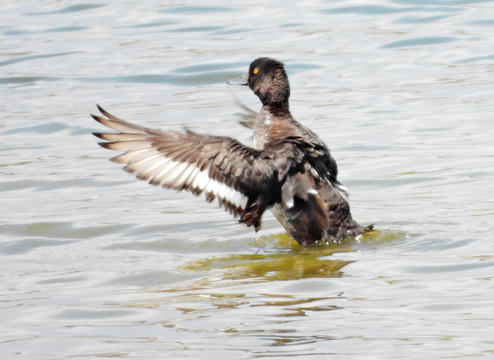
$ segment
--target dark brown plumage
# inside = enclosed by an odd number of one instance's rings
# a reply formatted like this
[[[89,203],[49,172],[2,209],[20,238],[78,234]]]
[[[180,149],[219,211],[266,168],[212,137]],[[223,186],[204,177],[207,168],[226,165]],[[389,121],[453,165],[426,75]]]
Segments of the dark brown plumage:
[[[248,85],[261,100],[263,107],[254,124],[254,147],[248,147],[231,138],[197,134],[191,131],[180,132],[155,130],[132,124],[114,116],[98,106],[102,116],[92,115],[95,120],[118,132],[93,134],[106,142],[99,142],[102,147],[124,153],[111,159],[115,162],[125,164],[124,170],[151,184],[179,190],[187,190],[196,195],[204,193],[208,201],[218,200],[219,204],[232,214],[240,217],[240,222],[259,230],[263,213],[269,208],[295,240],[304,245],[320,241],[335,241],[347,236],[356,236],[365,230],[352,219],[348,203],[345,198],[345,190],[337,180],[337,166],[324,143],[311,131],[294,120],[289,111],[288,99],[290,94],[288,79],[283,64],[273,59],[259,58],[250,65],[248,74],[232,80],[228,84]]]

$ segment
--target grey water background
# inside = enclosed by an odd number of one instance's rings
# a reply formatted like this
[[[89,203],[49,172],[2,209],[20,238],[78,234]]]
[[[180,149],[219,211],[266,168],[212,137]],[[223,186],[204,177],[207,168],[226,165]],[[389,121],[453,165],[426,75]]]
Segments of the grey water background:
[[[188,2],[184,1],[2,1],[0,14],[0,359],[210,359],[461,359],[494,358],[494,250],[493,239],[494,201],[494,1],[445,0]],[[353,216],[364,224],[374,223],[378,230],[372,237],[303,250],[288,239],[270,213],[265,216],[263,230],[257,234],[239,224],[214,205],[188,194],[153,187],[132,178],[107,159],[116,154],[98,147],[91,132],[103,129],[89,117],[97,102],[122,118],[150,127],[176,130],[186,126],[196,131],[235,137],[249,144],[251,132],[238,124],[241,111],[234,98],[258,111],[259,101],[245,88],[228,89],[224,81],[245,72],[250,61],[261,55],[285,61],[292,87],[291,105],[294,116],[326,140],[339,164],[341,181],[350,189]]]

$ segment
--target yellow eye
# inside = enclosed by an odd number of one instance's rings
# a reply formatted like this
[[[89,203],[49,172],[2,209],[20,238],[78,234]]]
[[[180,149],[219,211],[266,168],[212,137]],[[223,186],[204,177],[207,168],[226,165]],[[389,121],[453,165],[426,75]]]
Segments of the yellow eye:
[[[254,74],[256,74],[260,71],[259,70],[258,68],[254,68],[253,71]]]

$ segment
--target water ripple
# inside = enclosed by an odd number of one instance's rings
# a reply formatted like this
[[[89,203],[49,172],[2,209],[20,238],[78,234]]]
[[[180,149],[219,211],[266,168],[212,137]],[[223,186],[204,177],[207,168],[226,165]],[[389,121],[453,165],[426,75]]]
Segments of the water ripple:
[[[411,38],[393,42],[380,46],[384,49],[391,48],[410,47],[414,46],[433,45],[451,42],[457,41],[460,39],[453,37],[447,37],[434,36],[430,37]]]
[[[492,304],[494,261],[492,253],[494,154],[492,123],[493,95],[492,0],[419,0],[287,2],[162,2],[158,1],[34,2],[5,0],[0,11],[1,52],[0,195],[0,333],[3,358],[94,358],[98,357],[197,358],[253,359],[271,357],[297,359],[359,358],[388,359],[399,357],[410,359],[478,358],[492,355],[493,322],[488,315]],[[351,189],[352,214],[363,224],[375,223],[376,230],[367,237],[304,249],[288,237],[272,215],[266,212],[261,232],[255,233],[202,199],[136,182],[108,160],[113,154],[103,152],[89,131],[97,126],[88,114],[99,101],[112,111],[145,126],[170,129],[185,124],[196,131],[235,137],[250,145],[252,132],[238,125],[233,115],[240,110],[232,98],[232,92],[257,111],[260,102],[247,88],[231,90],[223,82],[246,71],[252,58],[269,55],[285,62],[291,84],[291,108],[294,116],[328,143],[339,166],[339,179]]]
[[[214,72],[206,72],[195,75],[187,75],[155,74],[145,74],[125,76],[109,77],[105,77],[79,78],[78,80],[82,82],[101,83],[142,83],[146,84],[165,83],[184,86],[188,86],[192,84],[197,85],[202,85],[220,83],[225,83],[227,79],[231,78],[239,74],[235,72],[225,71],[218,71]]]
[[[225,12],[229,12],[236,11],[236,9],[228,7],[212,6],[181,6],[179,7],[162,9],[161,12],[168,13],[191,14],[197,14]]]
[[[106,6],[105,4],[79,4],[77,5],[70,5],[58,10],[45,12],[32,12],[26,13],[26,15],[37,16],[45,15],[60,14],[68,14],[82,12],[99,8]]]
[[[0,66],[5,66],[21,62],[34,60],[50,58],[55,57],[59,57],[76,54],[81,53],[80,51],[71,51],[69,52],[58,53],[46,54],[32,55],[26,56],[22,56],[0,62]]]
[[[382,15],[392,14],[406,12],[439,12],[437,11],[446,12],[456,12],[460,10],[458,8],[446,7],[413,7],[395,7],[391,6],[369,5],[362,6],[341,7],[325,10],[329,13],[342,14],[349,13],[369,16]]]
[[[17,85],[30,84],[43,81],[58,81],[62,79],[60,77],[40,76],[13,76],[11,77],[0,77],[0,84],[7,84],[11,85],[13,84]]]

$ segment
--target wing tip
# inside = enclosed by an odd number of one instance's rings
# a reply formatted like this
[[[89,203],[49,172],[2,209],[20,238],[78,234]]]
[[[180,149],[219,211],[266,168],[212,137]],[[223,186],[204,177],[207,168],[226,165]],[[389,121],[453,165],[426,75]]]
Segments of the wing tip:
[[[105,140],[104,135],[106,134],[104,133],[96,132],[92,132],[92,135],[100,139],[101,139]]]
[[[111,115],[109,113],[98,104],[96,104],[97,109],[101,112],[100,113],[108,117],[110,117],[107,115]]]
[[[115,121],[119,120],[119,119],[107,111],[101,106],[98,104],[96,104],[96,106],[98,110],[105,118],[102,117],[98,115],[90,114],[92,118],[101,123],[102,123],[105,121]]]
[[[100,116],[92,114],[89,115],[96,121],[100,123],[103,123],[104,119]]]

